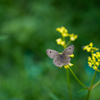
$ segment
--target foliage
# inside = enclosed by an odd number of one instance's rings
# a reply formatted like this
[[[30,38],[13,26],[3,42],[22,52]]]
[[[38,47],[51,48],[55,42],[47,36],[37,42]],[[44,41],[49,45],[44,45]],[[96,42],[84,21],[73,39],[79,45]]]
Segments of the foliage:
[[[62,53],[63,48],[56,44],[55,39],[61,37],[55,30],[57,27],[64,26],[68,28],[68,32],[77,34],[79,38],[75,41],[73,43],[75,47],[74,57],[72,61],[74,65],[72,68],[75,72],[79,79],[81,79],[88,87],[90,82],[92,78],[94,70],[88,67],[87,60],[87,56],[91,55],[82,50],[82,46],[86,45],[90,43],[90,41],[94,43],[94,46],[100,48],[99,41],[100,43],[100,35],[99,31],[100,21],[100,0],[92,0],[90,3],[86,0],[82,1],[78,0],[74,1],[75,0],[46,0],[48,1],[42,0],[0,0],[0,100],[62,100],[69,99],[69,94],[67,86],[65,70],[64,68],[57,68],[53,65],[51,60],[47,57],[46,53],[46,49],[49,48],[54,49]],[[86,95],[87,91],[83,91],[78,94],[75,90],[79,91],[82,88],[75,80],[72,75],[70,75],[71,81],[71,88],[73,92],[73,96],[75,99],[84,100]],[[99,88],[99,84],[91,93],[90,100],[95,100],[100,98],[98,93],[100,92]],[[98,72],[95,81],[100,77]]]

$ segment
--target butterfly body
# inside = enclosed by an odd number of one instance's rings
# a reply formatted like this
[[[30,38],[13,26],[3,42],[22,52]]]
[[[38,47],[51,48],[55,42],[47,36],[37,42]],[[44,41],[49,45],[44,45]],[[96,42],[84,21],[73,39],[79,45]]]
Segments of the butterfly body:
[[[63,63],[63,56],[64,55],[60,54],[60,58],[62,63]]]
[[[71,60],[72,59],[68,56],[72,54],[74,50],[74,46],[72,45],[71,45],[65,49],[62,53],[63,54],[58,54],[60,53],[56,51],[51,49],[47,49],[46,51],[48,56],[53,59],[53,63],[58,67],[60,67],[64,65],[67,65]]]

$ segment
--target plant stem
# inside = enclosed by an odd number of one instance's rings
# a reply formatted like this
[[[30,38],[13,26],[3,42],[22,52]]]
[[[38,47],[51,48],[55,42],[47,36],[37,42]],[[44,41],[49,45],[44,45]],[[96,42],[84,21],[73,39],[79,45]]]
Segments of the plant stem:
[[[92,87],[92,86],[94,82],[94,80],[96,76],[97,71],[95,71],[93,78],[91,82],[90,89],[88,90],[87,99],[88,100],[89,100],[90,94]]]
[[[96,70],[99,72],[100,72],[100,70]]]
[[[100,79],[97,83],[92,86],[92,89],[95,87],[100,84]]]
[[[67,67],[66,72],[68,84],[69,93],[70,97],[70,100],[72,100],[72,97],[70,85],[70,78],[69,73],[69,69]]]
[[[75,78],[79,83],[81,85],[85,88],[87,89],[89,88],[85,86],[77,77],[71,69],[69,66],[69,69]]]
[[[70,85],[70,80],[69,69],[67,67],[66,72],[66,73],[68,84],[69,93],[70,97],[70,100],[72,100],[72,95]],[[64,44],[64,49],[69,45],[71,41],[69,40],[67,44],[65,46]],[[65,40],[65,38],[63,37],[64,42]]]
[[[70,39],[66,45],[66,47],[70,44],[71,40],[70,42]]]

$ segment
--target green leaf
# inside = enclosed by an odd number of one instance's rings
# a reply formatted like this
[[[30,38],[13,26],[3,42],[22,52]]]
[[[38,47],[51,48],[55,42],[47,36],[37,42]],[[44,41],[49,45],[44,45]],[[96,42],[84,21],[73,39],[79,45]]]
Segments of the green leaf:
[[[85,88],[80,89],[78,92],[81,92],[88,89]]]

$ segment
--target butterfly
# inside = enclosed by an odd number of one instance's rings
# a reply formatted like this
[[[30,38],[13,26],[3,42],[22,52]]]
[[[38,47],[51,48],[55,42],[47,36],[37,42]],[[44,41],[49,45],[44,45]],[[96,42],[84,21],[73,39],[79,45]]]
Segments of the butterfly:
[[[47,49],[46,52],[48,56],[52,59],[53,59],[53,63],[58,67],[62,67],[63,65],[67,65],[71,60],[72,59],[68,56],[72,54],[74,50],[74,46],[72,45],[68,46],[62,53],[63,54],[58,54],[60,53],[56,51],[51,49]]]

